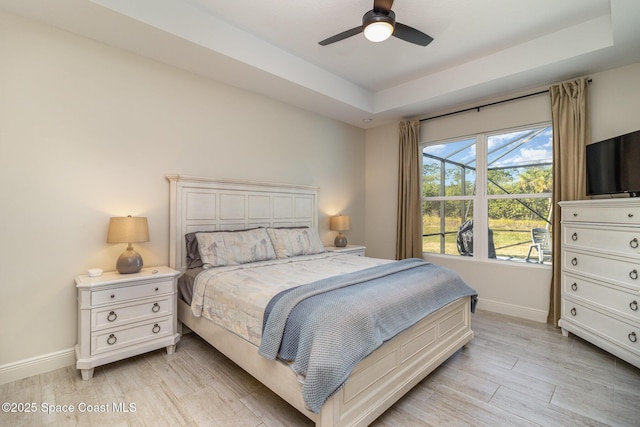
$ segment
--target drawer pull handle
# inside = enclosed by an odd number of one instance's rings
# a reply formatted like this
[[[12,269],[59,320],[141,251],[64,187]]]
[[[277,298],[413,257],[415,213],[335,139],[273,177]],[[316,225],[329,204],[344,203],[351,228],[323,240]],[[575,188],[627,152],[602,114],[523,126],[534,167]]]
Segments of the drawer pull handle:
[[[110,323],[111,322],[115,321],[117,318],[117,314],[113,311],[112,311],[108,314],[107,319]]]
[[[630,309],[633,311],[637,311],[638,309],[638,302],[634,300],[629,305]]]
[[[157,313],[159,310],[160,312],[160,307],[158,303],[154,303],[153,307],[152,308],[152,312]]]
[[[635,332],[632,332],[628,334],[628,339],[633,343],[637,342],[637,337]]]
[[[574,232],[571,237],[573,241],[577,241],[578,240],[578,236],[576,232]]]
[[[638,271],[634,269],[634,270],[629,273],[629,277],[633,280],[639,279],[638,278]]]
[[[578,215],[578,213],[574,212],[573,215],[575,217],[579,216]]]
[[[639,244],[638,240],[639,239],[635,238],[629,242],[630,247],[636,249],[634,248],[638,248]]]
[[[110,297],[111,299],[115,298],[115,294],[111,294]]]
[[[573,316],[576,316],[577,315],[577,311],[575,307],[573,307],[570,311]]]
[[[161,328],[157,323],[153,326],[152,331],[155,335],[156,334],[160,332]]]
[[[574,282],[571,286],[571,288],[573,291],[577,291],[578,288],[577,283]]]
[[[578,265],[578,261],[577,258],[574,257],[571,261],[571,263],[573,266],[577,266]]]
[[[107,344],[112,345],[113,345],[117,342],[117,338],[114,334],[110,334],[107,340]]]
[[[628,216],[630,218],[632,218],[634,215],[635,214],[629,213]]]

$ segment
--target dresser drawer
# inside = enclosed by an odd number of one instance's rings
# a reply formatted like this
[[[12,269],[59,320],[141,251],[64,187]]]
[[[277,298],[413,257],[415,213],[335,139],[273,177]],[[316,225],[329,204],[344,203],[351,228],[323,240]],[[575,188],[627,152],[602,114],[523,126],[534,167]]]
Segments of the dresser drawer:
[[[613,286],[581,278],[574,275],[562,274],[562,292],[564,297],[585,301],[593,305],[601,306],[604,309],[613,311],[621,315],[629,317],[633,321],[640,322],[640,293],[625,291]]]
[[[168,336],[172,334],[172,317],[168,316],[162,318],[150,320],[146,322],[141,322],[118,328],[114,328],[92,333],[91,340],[91,354],[94,355],[111,351],[135,344]]]
[[[140,321],[151,318],[155,318],[173,314],[173,297],[170,295],[165,295],[160,297],[146,300],[138,300],[134,303],[107,306],[97,309],[91,310],[91,320],[92,330],[96,330],[108,327],[112,328],[129,323]]]
[[[598,228],[586,226],[567,224],[562,229],[562,242],[563,246],[588,249],[599,251],[606,251],[618,253],[629,256],[640,256],[640,229],[621,227],[617,228],[613,227],[602,227]]]
[[[617,319],[608,314],[606,314],[575,301],[568,299],[562,299],[562,317],[568,322],[577,324],[584,329],[595,333],[604,339],[635,353],[640,352],[640,326],[631,322],[627,323]]]
[[[564,271],[573,274],[583,275],[614,283],[622,284],[634,291],[640,290],[640,262],[625,258],[617,258],[609,257],[593,253],[584,253],[567,249],[562,252],[562,267]]]
[[[91,305],[93,306],[110,303],[115,303],[140,298],[149,297],[166,293],[171,293],[173,290],[173,280],[169,279],[162,281],[144,282],[131,286],[115,288],[105,290],[95,291],[91,292]]]
[[[627,224],[632,225],[640,225],[640,209],[636,206],[599,206],[595,203],[590,206],[580,205],[581,206],[562,205],[562,221],[579,222],[609,223],[621,225]]]

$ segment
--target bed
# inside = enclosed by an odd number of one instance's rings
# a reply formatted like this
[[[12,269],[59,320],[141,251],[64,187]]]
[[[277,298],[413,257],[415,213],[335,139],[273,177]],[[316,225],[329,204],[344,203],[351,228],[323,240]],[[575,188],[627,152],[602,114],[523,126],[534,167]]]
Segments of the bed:
[[[254,318],[251,326],[225,325],[223,320],[215,321],[202,315],[183,299],[178,301],[178,320],[314,422],[319,426],[367,426],[438,366],[473,338],[470,321],[474,295],[465,295],[447,303],[383,343],[349,370],[348,380],[327,398],[319,408],[311,409],[298,375],[287,362],[263,357],[268,340],[261,341],[261,328],[277,315]],[[235,266],[211,269],[197,275],[193,274],[191,254],[187,244],[188,236],[198,235],[202,242],[207,242],[208,232],[244,230],[257,234],[275,230],[282,235],[307,229],[314,231],[318,228],[318,188],[309,186],[287,185],[172,175],[167,177],[170,183],[170,266],[183,272],[183,279],[191,275],[191,281],[202,283],[214,277],[222,277],[221,283],[226,283],[223,269],[236,270]],[[316,262],[324,262],[323,270],[349,271],[339,276],[360,275],[376,270],[399,269],[430,268],[419,264],[418,260],[407,260],[406,266],[387,261],[320,251],[298,254],[285,262],[298,263],[293,267],[275,266],[288,275],[286,268],[299,271]],[[246,275],[264,276],[264,265],[281,264],[270,256],[242,268]],[[218,255],[204,254],[208,265],[215,264]],[[330,286],[336,286],[332,272],[332,277],[312,283],[331,281]],[[272,299],[270,294],[262,296],[263,302]],[[290,295],[302,288],[295,285]],[[281,245],[275,252],[286,250]],[[199,299],[200,293],[193,291]]]

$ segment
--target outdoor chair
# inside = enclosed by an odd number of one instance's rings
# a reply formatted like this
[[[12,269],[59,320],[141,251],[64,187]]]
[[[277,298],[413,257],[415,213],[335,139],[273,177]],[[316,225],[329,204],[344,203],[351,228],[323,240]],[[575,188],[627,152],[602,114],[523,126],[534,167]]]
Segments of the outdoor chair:
[[[530,259],[532,251],[535,247],[538,257],[538,263],[543,263],[545,256],[551,257],[552,253],[551,242],[549,230],[545,228],[535,228],[531,230],[531,235],[532,243],[529,248],[528,254],[526,258],[527,262]]]

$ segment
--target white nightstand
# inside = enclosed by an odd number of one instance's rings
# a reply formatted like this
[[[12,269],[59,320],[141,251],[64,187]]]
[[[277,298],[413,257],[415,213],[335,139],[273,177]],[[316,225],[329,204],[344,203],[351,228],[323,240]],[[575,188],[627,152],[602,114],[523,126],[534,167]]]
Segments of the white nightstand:
[[[81,275],[75,277],[78,294],[78,343],[75,348],[77,361],[76,368],[81,370],[83,380],[91,379],[95,367],[160,348],[167,347],[167,354],[172,354],[180,337],[177,331],[177,281],[178,272],[165,266],[144,268],[139,273],[129,274],[121,274],[117,272],[107,272],[97,278]]]
[[[345,247],[325,246],[325,250],[331,252],[335,252],[346,253],[361,256],[365,256],[365,252],[366,248],[365,246],[353,245],[348,245]]]

